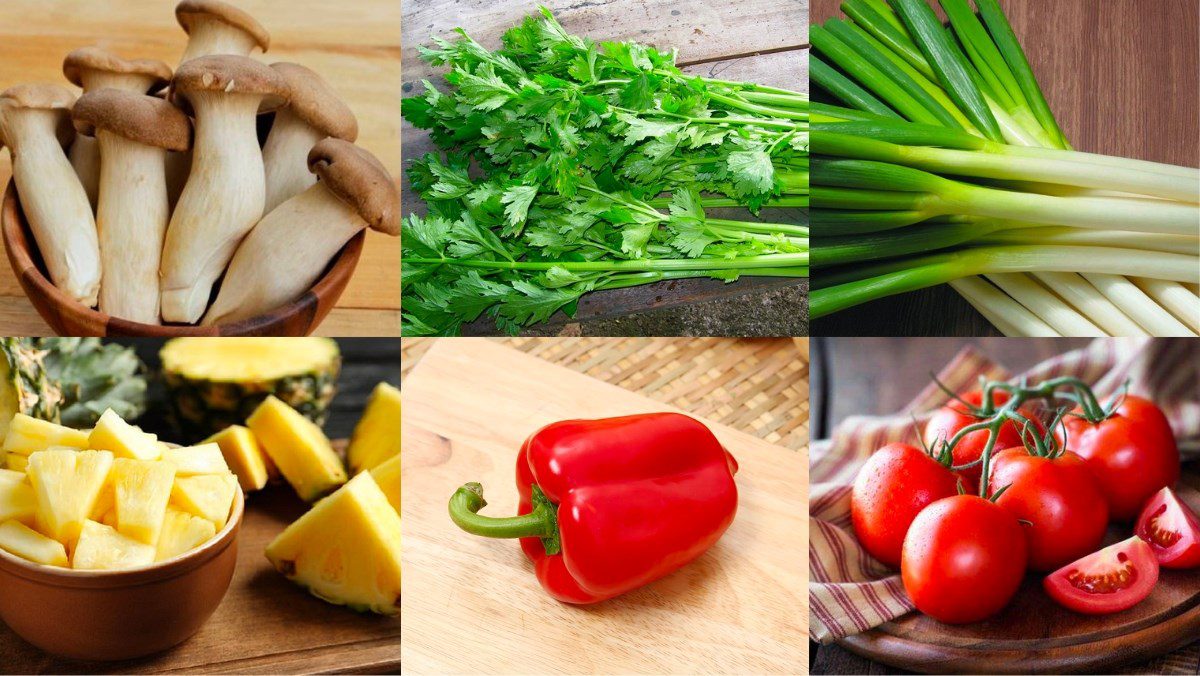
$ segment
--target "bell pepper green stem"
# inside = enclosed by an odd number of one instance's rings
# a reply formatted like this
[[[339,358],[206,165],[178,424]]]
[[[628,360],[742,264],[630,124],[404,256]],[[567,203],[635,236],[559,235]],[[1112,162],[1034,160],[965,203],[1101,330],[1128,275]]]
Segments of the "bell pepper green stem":
[[[448,507],[451,520],[466,532],[484,537],[499,538],[515,538],[536,537],[541,539],[548,555],[557,554],[560,546],[558,534],[556,505],[549,501],[537,486],[533,486],[533,509],[529,514],[501,518],[484,516],[477,513],[488,504],[483,497],[483,486],[477,482],[470,482],[459,488],[451,497]]]

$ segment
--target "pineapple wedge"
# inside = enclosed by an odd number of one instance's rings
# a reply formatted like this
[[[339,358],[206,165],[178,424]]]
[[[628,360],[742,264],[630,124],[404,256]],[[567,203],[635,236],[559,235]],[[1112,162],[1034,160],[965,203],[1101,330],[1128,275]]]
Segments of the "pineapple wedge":
[[[334,493],[318,502],[312,509],[291,525],[267,547],[266,556],[277,570],[321,599],[362,612],[369,611],[387,615],[399,615],[401,586],[400,516],[391,506],[368,471],[358,475]]]
[[[14,481],[7,478],[0,478],[0,522],[15,520],[32,527],[36,525],[36,498],[32,487],[23,481]]]
[[[111,482],[113,487],[118,532],[123,535],[148,545],[156,545],[162,528],[168,502],[171,496],[176,474],[175,466],[170,463],[158,461],[144,461],[125,458],[118,458],[113,461]]]
[[[83,525],[72,559],[74,569],[99,570],[117,570],[152,564],[155,559],[156,548],[126,536],[109,526],[88,519]]]
[[[156,460],[161,457],[162,449],[159,445],[156,435],[147,433],[123,420],[110,408],[103,413],[89,436],[88,447],[97,450],[109,450],[117,456],[141,460]]]
[[[370,471],[379,486],[396,511],[400,514],[401,484],[401,457],[398,453],[390,459],[379,465]]]
[[[0,469],[0,486],[11,482],[20,483],[27,483],[27,476],[24,472],[20,472],[8,469]]]
[[[264,455],[257,440],[249,429],[240,425],[232,425],[205,440],[204,444],[214,443],[218,445],[227,464],[237,476],[242,489],[248,492],[258,490],[265,486],[269,477]]]
[[[77,451],[65,449],[53,449],[33,453],[29,456],[28,475],[37,500],[36,521],[40,532],[70,547],[78,537],[85,522],[93,510],[113,464],[113,454],[107,451]]]
[[[381,382],[375,388],[362,415],[353,432],[347,452],[348,464],[352,475],[375,467],[400,453],[401,441],[401,395],[400,390],[385,382]]]
[[[234,501],[235,493],[240,489],[237,480],[231,473],[221,475],[200,475],[176,478],[171,494],[171,504],[181,510],[213,522],[218,532],[226,525]]]
[[[88,449],[89,432],[79,430],[18,413],[11,422],[3,441],[3,449],[6,453],[27,456],[36,451],[44,450],[53,446]]]
[[[6,468],[11,471],[22,473],[26,472],[28,464],[28,457],[15,454],[7,454],[5,460]]]
[[[321,428],[279,399],[272,396],[265,399],[246,422],[249,427],[285,478],[304,501],[311,502],[346,482],[347,475],[340,459],[335,453]]]
[[[163,461],[174,466],[177,476],[190,476],[204,474],[229,474],[230,470],[218,444],[214,443],[206,443],[196,446],[180,448],[171,448],[163,451],[162,457]]]
[[[172,558],[196,548],[214,537],[216,533],[216,527],[210,520],[168,507],[156,550],[156,562]]]
[[[68,558],[63,544],[41,534],[24,524],[17,521],[7,521],[0,524],[0,548],[22,558],[38,564],[65,567],[69,566]]]

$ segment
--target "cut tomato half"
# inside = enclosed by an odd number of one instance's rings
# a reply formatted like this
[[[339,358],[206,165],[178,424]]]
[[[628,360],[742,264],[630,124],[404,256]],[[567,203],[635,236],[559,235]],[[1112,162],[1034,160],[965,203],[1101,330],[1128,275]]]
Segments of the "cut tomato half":
[[[1200,566],[1200,520],[1192,510],[1180,500],[1170,488],[1163,488],[1153,496],[1143,509],[1136,523],[1135,534],[1148,543],[1161,566],[1171,568],[1189,568]]]
[[[1159,564],[1149,544],[1136,536],[1095,552],[1061,568],[1045,578],[1043,585],[1048,594],[1057,602],[1068,609],[1087,614],[1108,614],[1128,609],[1145,599],[1151,592],[1159,577]]]

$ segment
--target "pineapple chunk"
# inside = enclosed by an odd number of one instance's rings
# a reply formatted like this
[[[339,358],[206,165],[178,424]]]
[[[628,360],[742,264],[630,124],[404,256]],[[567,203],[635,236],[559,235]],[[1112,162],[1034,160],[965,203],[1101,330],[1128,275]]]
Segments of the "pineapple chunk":
[[[0,486],[9,483],[27,483],[27,475],[23,472],[7,469],[0,469]]]
[[[61,449],[34,452],[29,457],[28,475],[37,499],[37,524],[40,532],[70,547],[78,537],[84,522],[92,512],[106,482],[113,463],[113,454],[107,451],[77,451]]]
[[[118,531],[123,535],[149,545],[157,544],[177,471],[172,464],[164,462],[135,460],[126,458],[118,458],[113,462],[111,483],[113,487]]]
[[[68,558],[63,544],[45,536],[17,521],[7,521],[0,524],[0,548],[22,558],[38,564],[65,567],[69,566]]]
[[[335,604],[346,605],[357,611],[370,611],[387,615],[399,615],[401,588],[401,520],[397,512],[393,509],[369,472],[363,472],[331,495],[318,502],[311,510],[291,525],[267,547],[266,555],[277,570],[318,597]]]
[[[236,475],[243,490],[248,492],[262,489],[266,484],[269,477],[264,455],[257,440],[248,428],[238,425],[232,425],[205,440],[203,444],[217,443],[228,465]]]
[[[11,421],[4,439],[3,448],[6,453],[27,456],[34,452],[54,446],[88,449],[89,433],[19,413]]]
[[[113,528],[115,529],[119,526],[117,511],[114,507],[106,511],[97,519],[91,519],[93,520]]]
[[[235,493],[240,489],[236,478],[230,474],[222,475],[199,475],[187,477],[176,477],[171,495],[171,504],[182,510],[213,522],[217,530],[221,530],[226,524],[234,501]]]
[[[0,522],[16,520],[32,527],[36,524],[36,498],[32,487],[28,485],[23,481],[12,481],[4,477],[0,482]]]
[[[189,476],[201,474],[230,474],[230,469],[217,443],[205,443],[200,445],[189,447],[169,449],[163,452],[162,460],[174,466],[178,476]]]
[[[303,500],[311,502],[347,481],[347,475],[340,459],[335,453],[320,427],[274,396],[270,396],[251,414],[247,424],[281,472]]]
[[[15,454],[6,454],[6,466],[8,470],[14,471],[20,473],[25,473],[28,465],[28,457]]]
[[[103,413],[89,437],[88,447],[97,450],[109,450],[117,456],[141,460],[156,460],[160,458],[162,450],[158,443],[156,435],[147,433],[123,420],[113,410],[109,409]]]
[[[96,502],[88,517],[92,520],[104,523],[109,523],[102,518],[110,512],[115,512],[115,493],[112,481],[112,473],[110,472],[109,479],[101,489]]]
[[[155,547],[125,536],[109,526],[89,520],[83,524],[80,536],[74,551],[72,563],[75,569],[99,570],[116,570],[136,567],[151,564],[155,559]]]
[[[381,382],[375,388],[369,400],[365,411],[355,427],[347,452],[347,460],[352,474],[371,469],[400,453],[401,441],[401,391],[385,382]]]
[[[370,471],[379,486],[396,511],[400,514],[401,484],[401,456],[397,454],[387,461],[379,465]]]
[[[166,560],[195,549],[215,536],[216,528],[213,521],[168,507],[162,530],[157,544],[156,561]]]

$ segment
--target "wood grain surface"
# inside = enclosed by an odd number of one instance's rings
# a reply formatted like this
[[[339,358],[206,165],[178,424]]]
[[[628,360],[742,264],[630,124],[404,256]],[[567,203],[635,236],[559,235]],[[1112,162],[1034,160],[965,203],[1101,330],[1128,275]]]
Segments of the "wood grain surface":
[[[149,658],[117,663],[86,663],[65,661],[44,655],[0,624],[0,673],[238,673],[242,674],[303,673],[400,673],[400,618],[362,615],[319,601],[275,572],[263,554],[266,544],[307,509],[287,485],[275,485],[247,497],[245,517],[238,541],[238,562],[231,587],[220,607],[196,636],[174,649]],[[399,382],[399,347],[396,340],[339,340],[343,366],[325,430],[331,437],[349,437],[373,387],[381,380]],[[172,439],[163,414],[161,395],[155,382],[151,409],[139,422],[146,429]],[[136,347],[140,358],[155,369],[162,340],[127,339],[118,342]]]
[[[620,415],[667,409],[666,405],[524,354],[487,339],[441,339],[405,378],[403,509],[405,528],[402,660],[407,673],[796,673],[804,669],[807,616],[804,587],[808,567],[793,545],[807,536],[804,487],[807,481],[807,454],[782,449],[718,424],[707,423],[738,461],[739,512],[723,538],[698,560],[662,580],[612,600],[586,607],[558,604],[543,592],[517,543],[483,539],[460,532],[446,516],[446,500],[465,481],[482,481],[490,514],[514,514],[513,460],[523,438],[539,427],[559,419]]]
[[[840,421],[850,415],[879,415],[893,412],[908,404],[929,382],[930,374],[938,371],[966,345],[974,346],[1014,373],[1021,372],[1055,355],[1088,345],[1090,339],[932,338],[915,339],[848,338],[814,338],[810,369],[813,438],[826,438]],[[855,655],[838,645],[820,646],[811,643],[811,674],[907,673]],[[1131,658],[1135,663],[1120,668],[1123,673],[1200,673],[1200,641],[1194,640],[1189,645],[1164,656],[1136,652]],[[1063,622],[1056,609],[1047,610],[1036,604],[1044,600],[1036,589],[1025,589],[1018,604],[1035,624],[1054,617]],[[1087,637],[1089,632],[1100,632],[1103,640],[1112,636],[1103,625],[1074,623],[1072,637]],[[1199,498],[1193,491],[1200,487],[1200,462],[1185,466],[1184,482],[1192,487],[1192,501]],[[938,642],[972,644],[959,635],[960,629],[943,627]],[[1150,606],[1138,610],[1142,625],[1153,625],[1145,619],[1164,609]],[[1054,622],[1029,632],[1033,636],[1054,635]],[[1140,649],[1137,644],[1082,651],[1084,659],[1088,652]],[[943,670],[935,661],[921,665],[923,670]],[[1144,643],[1158,637],[1157,631],[1141,635]],[[943,669],[965,668],[949,662]],[[974,647],[992,646],[990,640]],[[1193,576],[1191,590],[1198,587]],[[1004,634],[996,633],[997,644]],[[1139,636],[1134,629],[1128,635]]]
[[[1000,0],[1048,101],[1068,139],[1080,150],[1194,167],[1200,165],[1200,3],[1191,0]],[[844,336],[867,335],[893,336],[1000,335],[997,331],[953,290],[945,286],[877,300],[814,322],[813,335]],[[840,0],[811,0],[812,22],[818,23],[839,15]]]
[[[358,144],[374,153],[397,178],[400,172],[399,88],[400,84],[400,3],[393,0],[357,0],[332,4],[323,0],[233,0],[235,4],[256,17],[272,35],[270,52],[254,56],[267,62],[296,61],[320,73],[355,112],[361,129]],[[182,53],[187,38],[174,18],[174,0],[5,0],[0,3],[0,91],[17,83],[47,81],[67,85],[61,70],[63,57],[74,48],[97,44],[126,57],[160,58],[174,68]],[[399,335],[399,240],[371,231],[354,276],[339,303],[317,331],[321,335],[348,336]],[[23,294],[7,264],[0,271],[0,333],[7,335],[53,335]],[[0,151],[0,186],[7,184],[10,173],[9,154]]]
[[[736,3],[702,0],[683,3],[667,0],[604,0],[582,3],[567,0],[543,2],[569,32],[601,40],[633,40],[678,49],[680,66],[687,73],[807,91],[807,61],[802,47],[807,41],[807,0],[742,0]],[[559,313],[547,323],[527,329],[527,335],[658,335],[781,336],[807,335],[807,280],[745,279],[733,284],[711,279],[682,280],[587,295],[573,319]],[[498,47],[500,35],[536,8],[525,0],[411,0],[405,3],[403,95],[420,94],[422,78],[444,88],[440,68],[432,68],[418,57],[417,46],[428,43],[431,36],[450,37],[453,27],[465,27],[474,39],[490,48]],[[412,160],[436,149],[427,132],[403,123],[403,157]],[[405,178],[401,181],[403,212],[424,213],[424,206]],[[465,335],[495,335],[494,322],[484,318],[463,329]],[[777,221],[804,222],[803,212],[785,209]],[[747,216],[735,210],[716,210],[717,215],[730,218]]]

